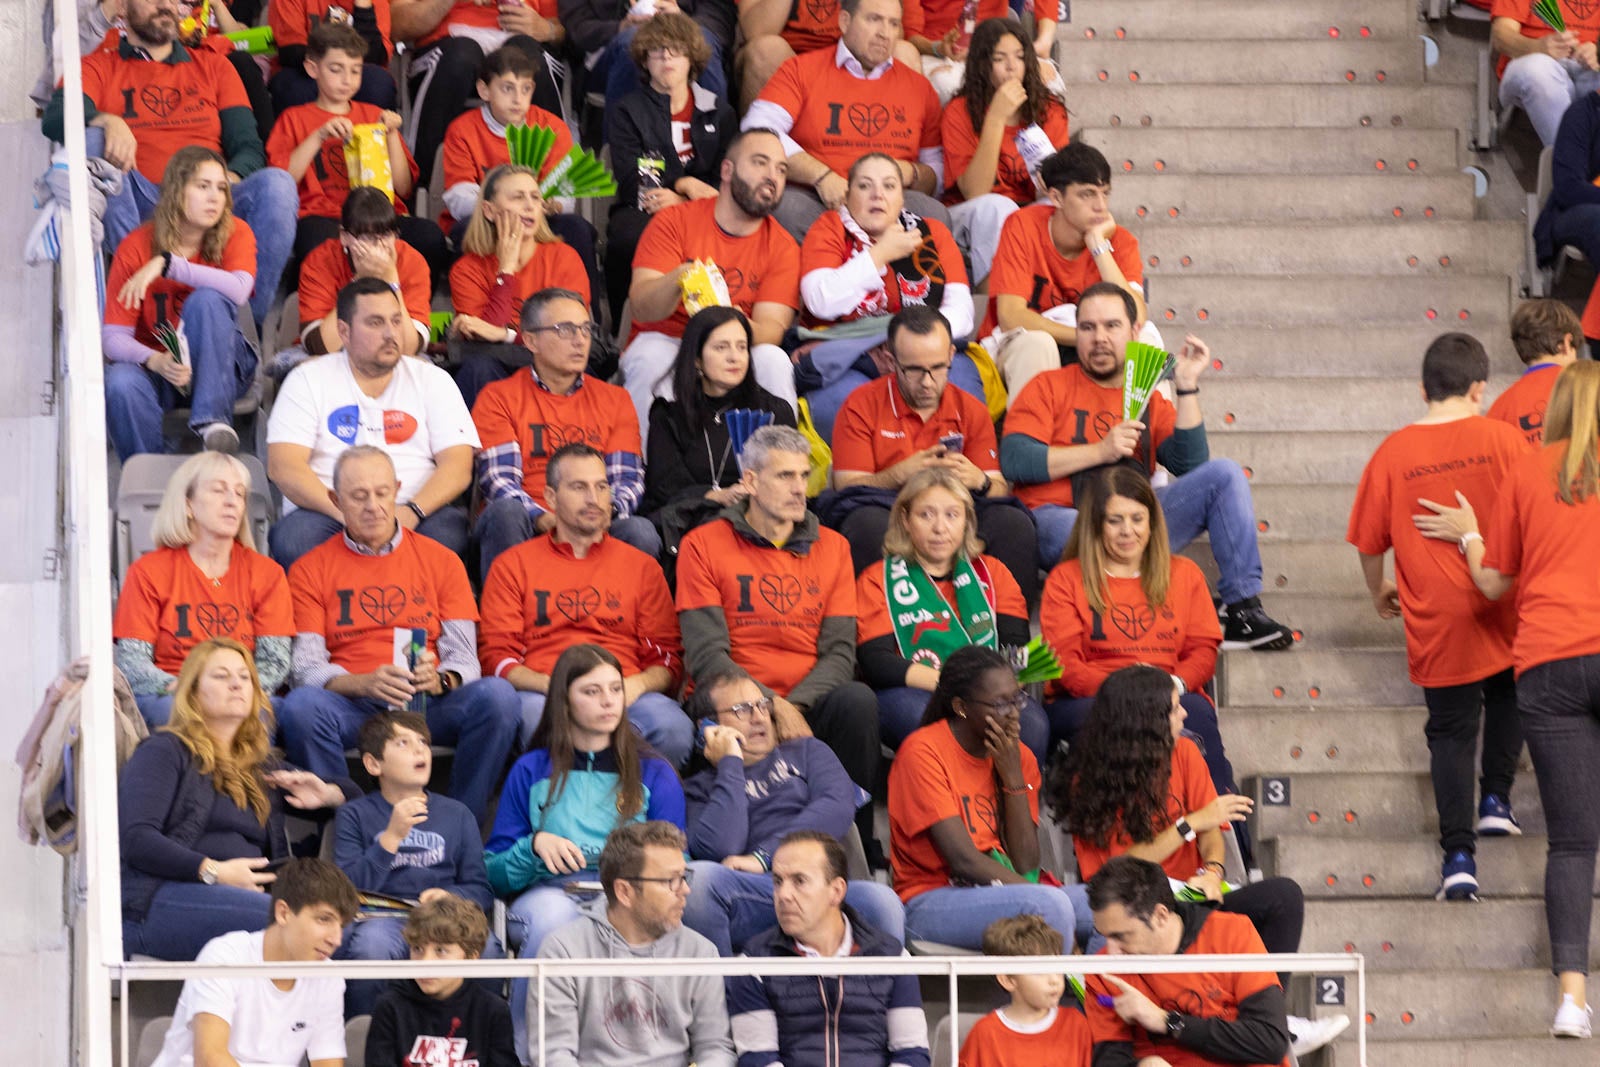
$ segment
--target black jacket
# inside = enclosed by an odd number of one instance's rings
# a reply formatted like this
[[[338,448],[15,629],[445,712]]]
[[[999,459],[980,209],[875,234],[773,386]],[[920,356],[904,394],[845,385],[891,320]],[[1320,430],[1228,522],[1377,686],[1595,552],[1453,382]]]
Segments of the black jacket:
[[[690,85],[694,110],[689,134],[694,154],[687,164],[680,162],[672,140],[669,98],[645,84],[614,102],[607,110],[606,128],[617,189],[613,210],[638,207],[638,157],[654,153],[666,161],[662,184],[669,189],[682,177],[694,177],[714,187],[719,186],[719,168],[727,146],[739,127],[732,106],[697,84]]]
[[[518,1067],[511,1015],[507,1002],[469,979],[451,996],[442,1000],[424,994],[413,980],[392,981],[374,1006],[364,1059],[372,1067],[426,1067],[430,1064],[476,1061],[479,1067]],[[447,1042],[464,1039],[467,1043],[459,1056],[441,1056],[436,1053]]]
[[[684,500],[703,498],[715,481],[723,487],[736,483],[740,477],[739,461],[730,448],[727,430],[720,417],[703,429],[689,427],[682,404],[658,398],[652,405],[645,454],[645,492],[639,511],[650,516],[667,505]],[[753,397],[738,407],[771,412],[777,425],[795,428],[795,410],[785,401],[755,385]]]

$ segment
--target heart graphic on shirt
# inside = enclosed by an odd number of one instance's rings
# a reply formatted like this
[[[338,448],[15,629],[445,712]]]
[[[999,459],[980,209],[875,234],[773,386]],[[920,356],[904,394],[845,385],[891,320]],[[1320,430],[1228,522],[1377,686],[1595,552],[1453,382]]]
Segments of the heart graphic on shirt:
[[[782,614],[786,614],[800,604],[801,588],[798,579],[791,575],[784,576],[768,574],[761,577],[758,588],[763,600],[776,611]]]
[[[367,586],[359,593],[358,602],[363,612],[378,625],[390,625],[405,607],[406,601],[405,591],[399,586]]]
[[[181,105],[181,94],[177,89],[154,86],[147,86],[140,92],[140,100],[149,111],[161,118],[169,117]]]
[[[720,266],[730,297],[734,294],[741,292],[745,285],[745,273],[737,267]]]
[[[1031,186],[1031,177],[1025,163],[1020,157],[1001,154],[997,164],[997,176],[996,183],[1014,187]]]
[[[555,597],[556,607],[570,622],[577,623],[588,617],[599,607],[600,597],[598,590],[592,586],[569,589],[558,592]]]
[[[1591,20],[1598,10],[1600,10],[1600,0],[1566,0],[1565,6],[1577,22]]]
[[[816,23],[826,23],[837,20],[837,7],[836,0],[806,0],[806,9]]]
[[[847,115],[854,128],[864,137],[875,137],[886,129],[889,122],[889,111],[886,106],[879,104],[863,104],[857,103],[850,106],[847,111]]]
[[[1114,606],[1110,614],[1113,623],[1129,640],[1136,641],[1140,639],[1149,631],[1155,620],[1154,611],[1147,605],[1132,607]]]
[[[240,612],[236,606],[209,602],[196,605],[196,619],[203,630],[211,637],[232,635],[240,620]]]

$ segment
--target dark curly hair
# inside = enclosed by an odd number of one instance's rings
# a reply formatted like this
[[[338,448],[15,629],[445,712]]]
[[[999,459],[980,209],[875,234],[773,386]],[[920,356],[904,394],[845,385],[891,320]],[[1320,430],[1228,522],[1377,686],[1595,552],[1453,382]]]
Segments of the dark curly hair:
[[[974,132],[981,134],[985,117],[994,93],[990,71],[993,53],[1002,38],[1008,35],[1013,36],[1022,46],[1024,70],[1023,82],[1026,98],[1021,108],[1020,123],[1024,127],[1042,121],[1047,111],[1049,95],[1040,73],[1039,61],[1031,43],[1031,38],[1014,17],[985,19],[974,29],[967,58],[962,93],[965,99]]]
[[[1052,766],[1044,796],[1059,818],[1070,818],[1071,832],[1099,848],[1108,848],[1120,830],[1136,841],[1148,840],[1170,823],[1167,807],[1174,742],[1170,722],[1173,680],[1165,671],[1145,665],[1135,665],[1113,672],[1100,687],[1088,718],[1064,759]]]

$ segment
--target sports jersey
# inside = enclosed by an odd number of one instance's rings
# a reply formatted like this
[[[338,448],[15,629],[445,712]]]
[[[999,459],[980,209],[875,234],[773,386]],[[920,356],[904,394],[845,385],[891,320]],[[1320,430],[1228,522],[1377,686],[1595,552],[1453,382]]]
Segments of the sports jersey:
[[[583,560],[575,557],[569,544],[555,540],[554,534],[525,541],[497,555],[482,589],[479,646],[484,677],[502,677],[512,666],[521,665],[539,673],[550,675],[560,654],[574,643],[595,643],[614,653],[626,678],[652,666],[665,666],[677,676],[681,665],[681,644],[674,605],[661,566],[647,554],[607,535],[591,547]]]
[[[290,107],[279,114],[265,146],[269,165],[288,170],[290,157],[296,148],[332,119],[345,117],[354,125],[382,124],[382,109],[372,104],[351,100],[348,113],[341,114],[323,109],[316,102]],[[339,217],[350,188],[345,156],[345,143],[337,138],[322,140],[318,154],[314,156],[298,183],[300,202],[299,216]],[[402,141],[403,151],[413,182],[421,172]],[[406,213],[404,202],[392,196],[397,213]]]
[[[522,305],[528,297],[544,288],[559,287],[578,293],[587,308],[590,298],[588,275],[578,254],[569,246],[559,240],[536,244],[533,255],[515,276],[514,297],[506,321],[490,324],[515,327],[519,323]],[[499,272],[499,256],[464,253],[451,268],[449,276],[452,305],[456,313],[484,318]]]
[[[461,27],[479,30],[503,32],[500,27],[498,5],[482,5],[473,0],[457,0],[434,29],[418,38],[416,46],[419,50],[452,35],[451,27]],[[545,19],[558,20],[557,0],[519,0]],[[485,50],[493,50],[486,46]]]
[[[960,250],[948,228],[936,219],[925,219],[929,238],[912,253],[914,280],[901,277],[889,264],[878,274],[880,288],[869,293],[863,302],[847,314],[824,320],[806,311],[805,320],[813,325],[852,321],[863,316],[891,315],[901,310],[903,301],[902,287],[914,295],[926,298],[930,290],[929,278],[947,285],[968,285],[968,278]],[[801,248],[799,274],[802,279],[815,270],[838,270],[853,258],[861,247],[846,231],[843,220],[837,211],[825,211],[812,226]]]
[[[471,413],[485,451],[516,440],[522,464],[524,492],[542,507],[545,487],[545,471],[550,455],[567,443],[586,442],[605,455],[620,452],[640,456],[642,451],[637,415],[626,390],[585,374],[579,386],[570,395],[557,395],[536,382],[530,371],[519,371],[482,389]]]
[[[1527,442],[1535,448],[1542,446],[1544,418],[1549,398],[1556,377],[1562,368],[1559,364],[1539,363],[1527,368],[1515,383],[1502,392],[1487,412],[1487,417],[1509,423],[1524,434]]]
[[[922,18],[921,35],[931,40],[938,41],[960,22],[966,0],[922,0],[920,5]],[[1011,10],[1007,0],[978,0],[975,12],[975,23],[980,23],[988,19],[1008,17]],[[908,39],[914,34],[907,28],[902,35]],[[1024,47],[1031,43],[1024,41]]]
[[[1017,1067],[1030,1064],[1036,1067],[1090,1067],[1091,1043],[1087,1021],[1081,1012],[1066,1006],[1056,1006],[1052,1016],[1037,1028],[1019,1029],[1004,1016],[1004,1008],[991,1012],[974,1024],[960,1050],[959,1067]]]
[[[790,692],[817,664],[819,633],[824,619],[856,616],[854,573],[846,540],[834,531],[822,527],[804,555],[750,542],[722,517],[691,530],[681,541],[677,571],[677,609],[682,612],[703,608],[721,608],[727,626],[731,658],[758,681],[782,695]]]
[[[462,113],[450,123],[446,130],[442,150],[444,188],[449,189],[463,183],[480,185],[488,171],[510,162],[509,150],[505,137],[505,127],[494,122],[486,104]],[[541,181],[564,159],[573,146],[570,129],[562,118],[536,105],[530,105],[522,124],[530,126],[544,126],[552,130],[555,136],[551,149],[539,173]],[[446,207],[439,219],[440,228],[448,234],[457,222]]]
[[[940,147],[940,107],[937,94],[923,75],[895,59],[879,78],[859,78],[838,64],[836,47],[824,47],[789,58],[763,87],[758,99],[778,106],[794,119],[788,134],[806,152],[838,174],[845,175],[856,160],[867,151],[880,151],[898,160],[917,161],[920,149]]]
[[[1593,43],[1600,39],[1600,6],[1589,0],[1557,0],[1566,28],[1577,35],[1581,43]],[[1533,0],[1493,0],[1490,10],[1490,19],[1509,18],[1520,22],[1520,35],[1532,39],[1540,39],[1553,32],[1547,24],[1533,14]],[[1501,55],[1497,59],[1496,76],[1501,76],[1510,61],[1509,56]]]
[[[153,331],[160,324],[178,327],[184,303],[195,288],[168,277],[158,277],[151,282],[138,309],[128,309],[118,299],[118,294],[135,273],[153,258],[153,222],[146,222],[130,233],[117,248],[106,282],[105,325],[133,326],[135,339],[148,348],[162,348]],[[205,264],[227,271],[244,271],[254,276],[256,267],[256,242],[250,227],[235,216],[229,238],[224,247],[221,264]]]
[[[332,238],[319,245],[306,256],[301,265],[299,287],[299,315],[302,337],[307,327],[320,322],[336,309],[337,293],[354,279],[354,270],[348,255],[337,238]],[[401,299],[411,320],[427,326],[431,318],[432,285],[429,267],[424,257],[408,244],[396,237],[394,244]]]
[[[971,756],[954,737],[946,720],[915,730],[899,747],[890,768],[888,813],[890,822],[893,886],[904,903],[924,892],[951,885],[951,870],[932,840],[931,826],[950,818],[960,818],[978,852],[985,854],[1003,847],[998,821],[1003,803],[991,758]],[[1025,744],[1019,752],[1032,817],[1037,824],[1040,777],[1036,759]]]
[[[463,562],[455,553],[427,537],[404,530],[395,549],[378,557],[351,550],[344,534],[335,535],[300,558],[289,571],[296,632],[322,635],[331,663],[352,673],[367,673],[394,662],[394,633],[397,628],[425,629],[427,649],[437,655],[437,642],[445,620],[477,622],[478,612]]]
[[[634,255],[633,267],[669,273],[685,262],[697,259],[710,260],[719,267],[727,283],[731,303],[749,317],[757,303],[773,303],[799,309],[799,249],[794,240],[771,215],[762,220],[754,234],[737,238],[723,231],[715,219],[716,198],[706,198],[668,207],[654,214],[642,234]],[[681,337],[688,318],[680,300],[670,318],[654,322],[635,323],[636,330]]]
[[[1043,372],[1032,379],[1012,401],[1005,426],[1007,433],[1021,433],[1052,446],[1072,446],[1096,443],[1123,420],[1123,386],[1101,386],[1088,377],[1077,364]],[[1174,433],[1176,414],[1172,402],[1159,392],[1152,394],[1144,422],[1148,429],[1151,453]],[[1031,508],[1046,504],[1073,506],[1070,478],[1064,478],[1045,483],[1016,486],[1016,495]],[[1133,455],[1149,467],[1154,467],[1154,455],[1146,455],[1142,446]]]
[[[1218,797],[1202,755],[1192,739],[1180,736],[1174,744],[1165,810],[1166,821],[1158,826],[1145,828],[1140,840],[1148,840],[1186,816],[1205,807]],[[1119,822],[1106,847],[1097,846],[1078,833],[1072,837],[1080,878],[1086,882],[1110,859],[1125,853],[1137,842]],[[1160,864],[1170,878],[1185,883],[1198,872],[1203,862],[1197,841],[1181,841],[1180,846]]]
[[[840,40],[839,7],[837,0],[803,0],[792,5],[790,18],[781,32],[782,37],[797,55],[820,48],[831,47]],[[902,36],[907,39],[923,32],[923,6],[920,0],[905,0],[902,12]],[[1006,7],[1002,1],[997,9],[1003,12]],[[992,5],[997,0],[988,0]]]
[[[936,410],[926,419],[907,404],[893,374],[860,385],[848,395],[836,415],[832,440],[833,468],[837,471],[878,473],[955,433],[964,439],[959,451],[982,471],[997,471],[999,463],[994,425],[983,402],[960,388],[946,383]]]
[[[226,574],[214,581],[203,573],[190,556],[187,547],[157,548],[138,558],[129,569],[117,601],[113,630],[114,639],[132,639],[153,644],[155,669],[176,676],[191,648],[212,637],[230,637],[252,650],[259,637],[292,637],[295,631],[289,588],[282,568],[269,558],[233,542]]]
[[[877,560],[863,571],[856,582],[858,611],[857,630],[858,645],[880,637],[893,635],[894,629],[888,606],[883,574],[884,560]],[[1028,613],[1026,602],[1013,575],[999,560],[985,554],[977,558],[975,568],[996,616],[1009,616],[1027,621]],[[934,585],[951,609],[957,604],[954,580],[935,581]]]
[[[945,156],[945,174],[951,199],[958,202],[963,198],[956,182],[969,166],[976,152],[979,136],[972,123],[966,99],[958,94],[946,105],[942,114],[941,133]],[[990,191],[1006,196],[1023,206],[1034,204],[1040,194],[1016,145],[1015,138],[1023,126],[1007,125],[1002,133],[993,185]],[[1045,114],[1038,124],[1056,149],[1063,147],[1069,140],[1069,123],[1066,110],[1054,96],[1048,96]]]
[[[1591,496],[1580,504],[1564,505],[1557,492],[1557,479],[1567,442],[1545,445],[1538,453],[1518,458],[1503,479],[1491,522],[1481,526],[1487,550],[1482,565],[1517,579],[1514,593],[1519,611],[1513,654],[1517,675],[1538,664],[1600,653],[1600,574],[1594,563],[1600,556],[1600,496]]]
[[[1512,664],[1511,644],[1516,628],[1515,596],[1489,602],[1475,587],[1464,559],[1455,544],[1422,536],[1411,517],[1427,512],[1417,501],[1423,498],[1455,506],[1455,491],[1462,491],[1476,508],[1481,527],[1487,530],[1499,505],[1498,492],[1512,466],[1530,450],[1520,432],[1503,422],[1476,416],[1442,423],[1409,425],[1386,438],[1365,467],[1350,515],[1346,539],[1362,554],[1380,556],[1393,547],[1410,677],[1419,686],[1436,687],[1462,685],[1492,676]]]
[[[1057,208],[1048,203],[1023,207],[1005,219],[989,276],[990,299],[979,337],[987,337],[998,325],[997,302],[1000,295],[1022,296],[1030,310],[1041,313],[1060,306],[1076,305],[1082,292],[1103,279],[1092,255],[1084,248],[1070,258],[1059,253],[1050,232],[1050,221]],[[1138,239],[1119,225],[1112,235],[1113,257],[1129,284],[1142,285],[1143,272]]]
[[[327,22],[338,22],[351,25],[354,6],[353,0],[272,0],[267,6],[268,25],[272,29],[277,49],[282,50],[287,47],[307,45],[310,31]],[[373,11],[386,53],[393,54],[390,0],[373,0]]]

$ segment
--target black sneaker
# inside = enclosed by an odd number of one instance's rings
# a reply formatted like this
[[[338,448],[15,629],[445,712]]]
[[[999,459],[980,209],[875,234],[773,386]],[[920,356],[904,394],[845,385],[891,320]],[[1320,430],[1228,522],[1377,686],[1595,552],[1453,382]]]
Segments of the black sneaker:
[[[1226,606],[1222,611],[1223,631],[1222,649],[1249,649],[1261,651],[1278,651],[1290,648],[1296,639],[1290,629],[1271,619],[1262,608],[1259,597],[1251,597]]]

